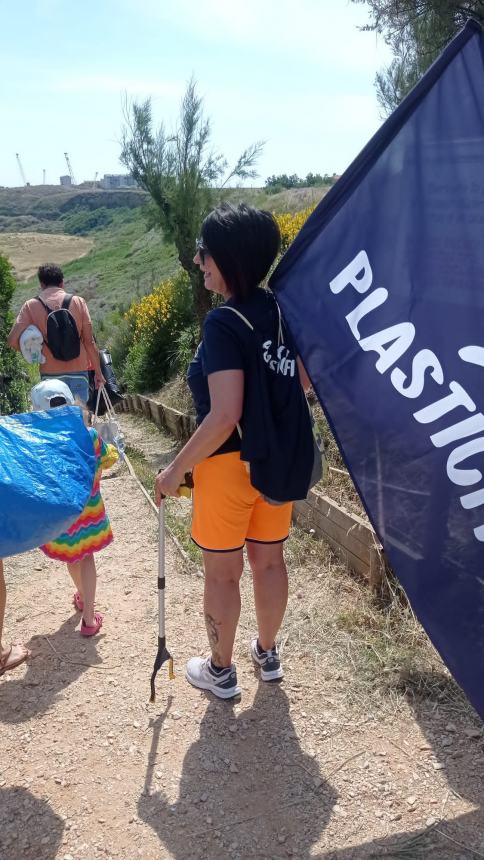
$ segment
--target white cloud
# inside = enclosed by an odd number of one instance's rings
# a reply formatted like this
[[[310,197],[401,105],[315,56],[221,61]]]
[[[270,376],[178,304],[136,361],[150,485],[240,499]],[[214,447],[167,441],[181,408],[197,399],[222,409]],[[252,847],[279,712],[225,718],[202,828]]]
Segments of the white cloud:
[[[376,35],[357,29],[369,22],[366,7],[333,0],[246,0],[233,3],[223,0],[204,0],[203,5],[197,0],[178,0],[177,5],[161,3],[157,0],[121,0],[148,18],[172,25],[176,22],[180,30],[199,36],[201,43],[225,42],[264,50],[268,56],[286,57],[288,62],[310,61],[337,71],[373,70],[376,64],[385,64],[389,58],[389,52],[381,37],[377,40]]]
[[[51,91],[70,94],[120,94],[127,93],[131,96],[141,97],[145,96],[162,97],[180,99],[186,87],[186,81],[165,81],[153,79],[139,79],[120,76],[100,74],[67,74],[62,79],[54,78],[49,84],[44,80],[43,89],[47,85]]]

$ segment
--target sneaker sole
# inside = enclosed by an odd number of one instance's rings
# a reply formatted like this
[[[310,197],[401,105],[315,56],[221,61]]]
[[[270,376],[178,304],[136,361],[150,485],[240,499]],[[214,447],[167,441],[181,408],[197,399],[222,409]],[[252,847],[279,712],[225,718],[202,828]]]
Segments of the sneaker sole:
[[[284,677],[284,672],[281,666],[279,669],[269,671],[265,671],[259,666],[261,670],[261,680],[266,682],[270,681],[279,680]]]
[[[241,694],[241,688],[238,686],[229,690],[223,690],[215,685],[210,684],[206,684],[197,680],[196,682],[186,671],[185,673],[185,678],[190,684],[196,688],[208,691],[212,693],[217,697],[221,699],[231,699]]]

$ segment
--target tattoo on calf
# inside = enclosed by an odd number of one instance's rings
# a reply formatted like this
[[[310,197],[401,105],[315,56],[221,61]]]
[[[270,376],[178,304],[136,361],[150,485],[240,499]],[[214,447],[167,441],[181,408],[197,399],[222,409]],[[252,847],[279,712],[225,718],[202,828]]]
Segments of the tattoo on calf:
[[[219,632],[217,628],[221,627],[221,622],[217,622],[209,613],[205,613],[205,619],[206,625],[209,641],[212,647],[218,644],[219,640]]]
[[[222,665],[221,658],[217,646],[219,642],[219,629],[221,626],[221,622],[216,621],[209,613],[205,613],[205,620],[208,637],[212,653],[212,659],[218,667]]]

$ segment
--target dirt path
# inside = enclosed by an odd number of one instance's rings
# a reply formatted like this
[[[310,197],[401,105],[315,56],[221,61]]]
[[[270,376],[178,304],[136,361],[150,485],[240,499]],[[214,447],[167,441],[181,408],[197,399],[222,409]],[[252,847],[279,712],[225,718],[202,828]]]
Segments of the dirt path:
[[[240,703],[223,703],[187,685],[182,674],[187,657],[205,652],[201,580],[169,543],[167,554],[167,640],[175,658],[176,680],[169,682],[165,668],[159,675],[156,704],[147,704],[156,639],[156,519],[133,479],[121,468],[103,482],[103,493],[113,524],[115,542],[99,556],[98,606],[106,615],[102,636],[83,641],[76,631],[80,619],[69,606],[72,592],[63,565],[53,563],[37,551],[6,560],[8,584],[7,635],[30,642],[34,655],[29,665],[0,679],[0,857],[4,860],[69,860],[88,857],[157,860],[203,858],[324,858],[417,857],[454,859],[484,856],[484,818],[481,807],[484,754],[480,726],[467,709],[443,699],[383,706],[378,699],[351,697],[351,671],[339,668],[330,646],[315,659],[303,628],[317,604],[320,622],[328,628],[330,644],[334,615],[345,596],[336,591],[330,569],[315,568],[309,555],[293,575],[287,625],[284,630],[286,679],[280,686],[259,684],[247,654],[247,643],[255,625],[248,576],[243,589],[243,612],[235,653],[242,693]],[[129,442],[153,452],[153,431],[125,418]],[[172,442],[158,438],[159,445],[168,452]],[[298,636],[291,631],[297,617]]]

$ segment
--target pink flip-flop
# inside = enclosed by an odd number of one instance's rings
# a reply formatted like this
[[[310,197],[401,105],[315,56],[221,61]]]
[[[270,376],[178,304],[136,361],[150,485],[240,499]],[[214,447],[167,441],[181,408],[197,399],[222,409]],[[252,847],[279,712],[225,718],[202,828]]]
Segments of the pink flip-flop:
[[[86,625],[82,617],[80,632],[82,636],[89,637],[96,635],[99,631],[102,625],[103,621],[103,615],[99,613],[94,614],[95,623],[92,625]]]
[[[77,591],[76,591],[73,596],[73,600],[72,601],[75,608],[80,612],[82,612],[84,608],[84,602],[79,592]]]

